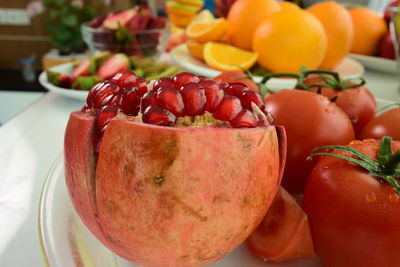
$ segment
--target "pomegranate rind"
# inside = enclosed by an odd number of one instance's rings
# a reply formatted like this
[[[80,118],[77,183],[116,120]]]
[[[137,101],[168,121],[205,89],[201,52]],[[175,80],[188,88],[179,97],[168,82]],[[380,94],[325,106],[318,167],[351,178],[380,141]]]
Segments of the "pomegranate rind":
[[[274,127],[246,129],[218,128],[214,127],[198,128],[180,128],[166,127],[137,123],[119,118],[112,119],[104,134],[98,157],[93,152],[94,118],[79,112],[73,112],[67,126],[65,137],[65,159],[66,181],[70,196],[76,210],[86,225],[100,241],[121,257],[145,266],[196,266],[208,264],[222,258],[245,240],[261,222],[279,187],[280,181],[279,150],[282,146],[277,139],[282,133]]]
[[[93,116],[86,115],[78,111],[71,113],[66,129],[64,140],[64,162],[66,183],[70,198],[77,212],[85,224],[99,239],[104,240],[96,219],[97,212],[95,202],[95,174],[96,158],[93,143],[95,124],[95,120]]]
[[[130,255],[127,259],[146,266],[195,266],[204,265],[215,261],[227,254],[243,242],[262,220],[278,188],[279,154],[277,134],[274,127],[250,129],[208,128],[179,128],[161,127],[130,122],[119,119],[113,119],[104,134],[100,149],[96,173],[96,201],[100,226],[111,242],[111,247],[118,243],[118,249],[113,251],[122,256]]]
[[[281,186],[280,189],[276,195],[265,217],[255,231],[251,234],[247,240],[247,244],[253,253],[264,259],[277,262],[299,258],[311,258],[314,252],[311,234],[307,216],[303,210],[293,197]]]

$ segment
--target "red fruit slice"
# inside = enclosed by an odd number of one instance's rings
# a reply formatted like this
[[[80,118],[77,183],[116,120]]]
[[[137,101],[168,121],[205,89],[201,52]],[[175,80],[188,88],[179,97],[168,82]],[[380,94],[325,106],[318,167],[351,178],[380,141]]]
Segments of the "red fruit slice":
[[[90,59],[87,57],[86,57],[75,67],[72,73],[72,77],[76,79],[77,78],[83,76],[89,76],[90,74]]]
[[[142,116],[143,122],[156,125],[167,126],[173,125],[176,121],[176,117],[174,114],[167,110],[163,108],[156,105],[152,105],[148,107],[147,107]]]
[[[207,100],[206,96],[205,91],[202,85],[198,83],[189,83],[187,84],[182,86],[181,89],[181,93],[185,107],[185,114],[189,116],[201,115],[205,113]]]
[[[183,99],[180,92],[173,87],[163,87],[159,89],[158,88],[156,95],[157,104],[162,107],[165,108],[171,112],[176,116],[182,116],[184,113],[184,104]]]
[[[121,53],[119,53],[112,56],[108,59],[102,64],[101,65],[97,71],[96,75],[105,80],[109,79],[117,73],[124,70],[128,70],[129,68],[129,61],[128,57]]]
[[[280,261],[297,258],[311,258],[313,255],[313,246],[307,216],[292,196],[281,187],[276,196],[263,220],[256,230],[248,238],[247,243],[252,252],[264,259],[272,261]]]
[[[230,121],[234,119],[239,113],[243,109],[240,101],[237,97],[229,95],[225,95],[216,109],[214,110],[213,115],[216,119],[224,121]]]
[[[105,28],[111,30],[117,30],[118,28],[127,26],[128,22],[138,13],[135,9],[129,9],[124,11],[123,11],[116,14],[105,19],[102,25]]]

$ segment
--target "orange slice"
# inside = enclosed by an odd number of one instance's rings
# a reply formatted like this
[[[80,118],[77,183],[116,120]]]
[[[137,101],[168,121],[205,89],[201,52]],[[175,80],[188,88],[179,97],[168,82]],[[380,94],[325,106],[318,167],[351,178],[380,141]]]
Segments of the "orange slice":
[[[189,40],[186,44],[188,49],[192,56],[198,59],[203,60],[204,60],[203,55],[204,45],[203,43],[199,43],[192,40]]]
[[[186,30],[186,34],[192,39],[196,41],[201,43],[208,42],[217,41],[223,37],[227,29],[227,21],[223,18],[213,20],[209,21],[194,21],[189,24]]]
[[[221,70],[225,71],[236,70],[248,69],[252,67],[256,62],[258,57],[257,53],[241,49],[236,47],[221,43],[209,42],[204,45],[203,55],[205,62],[211,67]]]

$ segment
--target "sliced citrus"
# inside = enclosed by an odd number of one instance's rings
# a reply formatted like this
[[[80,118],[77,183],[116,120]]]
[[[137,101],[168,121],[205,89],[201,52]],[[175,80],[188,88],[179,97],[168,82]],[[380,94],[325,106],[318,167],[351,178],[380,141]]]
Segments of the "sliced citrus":
[[[188,49],[192,56],[198,59],[203,60],[204,60],[203,55],[204,45],[203,43],[199,43],[192,40],[189,40],[186,44]]]
[[[197,13],[193,19],[193,21],[200,22],[207,22],[211,21],[215,19],[214,15],[207,9],[205,9]]]
[[[220,40],[225,33],[227,29],[227,23],[224,18],[220,18],[211,21],[203,22],[194,21],[189,24],[186,30],[186,34],[195,41],[203,43],[208,42],[216,41]]]
[[[199,9],[199,8],[191,6],[187,6],[179,4],[175,2],[167,2],[166,5],[166,7],[168,15],[172,14],[176,15],[187,16],[195,16]]]
[[[211,42],[207,42],[204,47],[203,54],[205,62],[210,66],[217,69],[225,71],[236,70],[248,69],[252,67],[255,63],[257,61],[258,55],[257,53],[241,49],[236,47],[221,43]]]
[[[194,16],[194,15],[185,16],[181,15],[177,15],[174,13],[170,13],[169,15],[169,19],[172,24],[178,27],[185,27],[193,20]]]

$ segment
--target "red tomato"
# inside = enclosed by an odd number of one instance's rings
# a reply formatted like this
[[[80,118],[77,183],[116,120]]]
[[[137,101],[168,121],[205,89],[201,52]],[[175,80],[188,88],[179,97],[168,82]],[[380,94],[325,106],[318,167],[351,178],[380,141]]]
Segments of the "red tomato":
[[[215,81],[220,83],[237,82],[242,83],[248,86],[250,90],[252,90],[256,92],[259,92],[259,88],[257,84],[252,80],[248,78],[240,78],[246,76],[245,72],[239,71],[226,71],[224,72],[223,72],[219,75],[211,79],[215,80]]]
[[[275,120],[275,125],[281,125],[285,127],[287,138],[287,160],[282,182],[283,187],[289,192],[294,194],[303,193],[305,182],[315,163],[306,159],[312,149],[321,145],[336,144],[346,144],[354,139],[354,131],[350,121],[346,114],[326,97],[311,92],[298,90],[284,90],[273,94],[265,99],[266,110],[274,116]]]
[[[276,196],[263,220],[256,230],[251,234],[247,241],[248,246],[253,253],[262,258],[272,261],[280,261],[297,258],[311,258],[313,255],[313,246],[307,216],[290,194],[281,187]]]
[[[356,137],[360,135],[361,131],[364,127],[370,120],[374,118],[376,111],[376,104],[375,99],[371,92],[363,86],[359,87],[346,89],[334,89],[326,87],[321,87],[321,94],[326,96],[330,99],[336,98],[334,101],[336,105],[342,109],[347,115],[351,121],[352,121]],[[323,79],[317,76],[318,77],[310,77],[304,80],[304,83],[308,85],[315,83],[324,83]],[[344,88],[355,84],[351,82],[344,86]],[[311,87],[312,90],[317,91],[319,87]]]
[[[392,186],[369,174],[370,172],[344,160],[331,157],[323,157],[314,168],[308,179],[304,194],[303,207],[309,218],[311,231],[315,250],[325,267],[326,266],[355,267],[400,266],[400,195],[396,194]],[[369,139],[362,141],[353,141],[349,146],[354,148],[366,154],[376,160],[380,141]],[[394,140],[391,150],[396,151],[400,150],[400,142]],[[334,152],[343,155],[349,154],[342,152]]]
[[[390,136],[396,140],[400,140],[400,108],[395,108],[385,112],[371,120],[364,128],[361,133],[360,139],[371,138],[379,139],[385,136]]]

